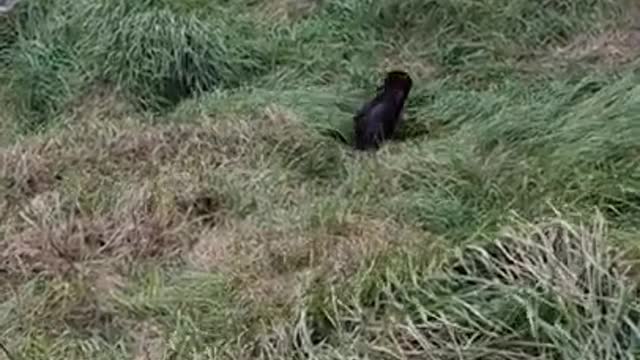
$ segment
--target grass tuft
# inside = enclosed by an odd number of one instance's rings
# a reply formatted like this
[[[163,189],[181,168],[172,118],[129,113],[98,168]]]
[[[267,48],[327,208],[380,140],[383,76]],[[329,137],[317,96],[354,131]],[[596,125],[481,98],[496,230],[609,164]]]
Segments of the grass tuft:
[[[378,271],[357,280],[347,293],[344,289],[333,289],[325,300],[326,315],[316,313],[313,308],[301,309],[299,326],[291,329],[291,351],[322,357],[335,352],[348,356],[434,357],[444,359],[485,357],[500,359],[526,359],[543,358],[631,359],[637,352],[637,330],[634,324],[639,316],[640,305],[637,300],[637,282],[632,276],[620,250],[607,246],[603,220],[599,216],[590,224],[576,227],[559,220],[538,224],[522,224],[506,232],[503,238],[485,245],[462,248],[438,269],[431,267],[415,254],[408,254],[405,265],[390,271]],[[325,316],[324,329],[317,327],[314,316]],[[365,286],[375,281],[374,294]]]
[[[200,19],[193,15],[180,15],[166,9],[135,12],[118,18],[111,18],[112,14],[91,27],[90,37],[95,45],[86,51],[98,62],[99,76],[128,90],[147,106],[165,106],[174,105],[180,100],[203,91],[238,86],[265,71],[268,54],[263,52],[253,43],[247,39],[257,35],[256,30],[249,28],[250,24],[238,24],[222,18],[217,21]],[[96,10],[95,19],[101,18],[101,11]]]

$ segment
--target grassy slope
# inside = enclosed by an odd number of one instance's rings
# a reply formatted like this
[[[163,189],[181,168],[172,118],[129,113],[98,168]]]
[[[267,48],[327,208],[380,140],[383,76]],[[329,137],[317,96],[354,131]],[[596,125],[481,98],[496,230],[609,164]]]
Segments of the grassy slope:
[[[532,0],[423,1],[387,0],[268,1],[255,6],[252,1],[36,1],[23,2],[1,25],[0,60],[12,70],[1,73],[3,111],[0,120],[0,340],[14,359],[72,359],[345,358],[528,359],[631,359],[638,350],[636,276],[623,267],[634,259],[640,207],[639,139],[640,89],[633,59],[640,52],[640,37],[625,20],[629,5],[608,1],[560,1],[544,6]],[[372,92],[384,70],[406,68],[416,78],[402,134],[374,156],[355,153],[327,135],[327,129],[349,138],[351,111]]]

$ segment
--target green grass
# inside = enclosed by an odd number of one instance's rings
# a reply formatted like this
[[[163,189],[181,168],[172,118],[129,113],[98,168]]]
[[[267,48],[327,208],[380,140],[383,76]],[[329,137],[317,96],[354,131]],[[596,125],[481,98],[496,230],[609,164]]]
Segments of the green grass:
[[[640,227],[640,151],[640,90],[632,4],[620,1],[443,0],[211,1],[94,1],[23,1],[0,21],[0,179],[0,346],[0,359],[236,359],[347,358],[396,359],[634,359],[640,351],[637,234]],[[352,114],[372,93],[386,70],[408,70],[415,79],[400,134],[375,154],[355,153],[349,146]]]

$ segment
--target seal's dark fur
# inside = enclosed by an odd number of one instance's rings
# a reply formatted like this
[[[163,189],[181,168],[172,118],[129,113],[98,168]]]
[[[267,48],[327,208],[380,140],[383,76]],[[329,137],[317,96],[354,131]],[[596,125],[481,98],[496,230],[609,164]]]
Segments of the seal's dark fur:
[[[386,76],[383,85],[378,88],[378,93],[374,99],[364,105],[357,113],[354,117],[355,148],[359,150],[377,150],[383,141],[389,139],[393,134],[399,122],[401,113],[408,95],[412,86],[412,80],[406,72],[402,71],[390,71]]]

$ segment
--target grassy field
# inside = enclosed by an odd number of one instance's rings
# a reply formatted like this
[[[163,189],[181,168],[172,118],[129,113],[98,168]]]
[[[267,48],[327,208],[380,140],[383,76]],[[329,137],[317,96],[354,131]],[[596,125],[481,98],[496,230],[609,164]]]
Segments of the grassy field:
[[[640,13],[631,1],[617,0],[232,0],[24,0],[0,20],[0,360],[116,359],[510,359],[634,359],[640,357],[640,242],[640,61]],[[406,69],[414,80],[401,133],[374,155],[355,152],[338,138],[350,139],[352,113],[371,95],[387,70]]]

